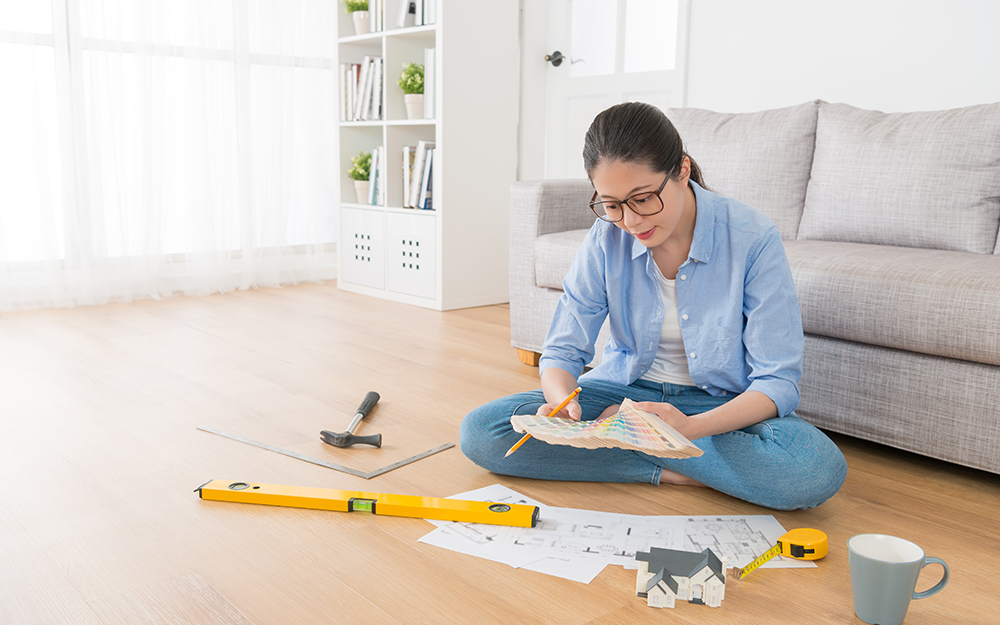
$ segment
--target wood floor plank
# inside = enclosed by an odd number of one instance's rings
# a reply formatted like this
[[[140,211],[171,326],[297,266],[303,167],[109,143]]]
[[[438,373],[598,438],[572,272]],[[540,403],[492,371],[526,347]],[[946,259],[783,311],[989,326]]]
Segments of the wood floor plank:
[[[474,466],[456,447],[368,481],[197,430],[202,424],[366,471],[448,442],[456,443],[464,414],[497,396],[538,388],[538,369],[520,363],[509,339],[509,307],[504,304],[442,313],[343,292],[328,284],[62,310],[42,310],[0,314],[0,623],[284,623],[288,622],[578,624],[693,622],[853,623],[846,539],[861,532],[890,532],[915,541],[951,565],[951,584],[936,596],[912,603],[906,623],[994,623],[1000,608],[995,579],[1000,550],[995,533],[1000,504],[1000,477],[846,437],[833,436],[848,458],[849,476],[841,492],[819,508],[775,513],[704,488],[631,484],[571,483],[501,477]],[[786,527],[817,527],[829,535],[831,552],[813,570],[763,569],[728,592],[720,609],[684,604],[672,610],[649,609],[634,593],[634,572],[609,566],[590,584],[578,584],[418,543],[434,526],[420,520],[204,501],[193,491],[211,478],[444,497],[498,482],[553,506],[650,515],[772,514]],[[319,441],[319,430],[343,431],[368,390],[379,391],[382,399],[356,432],[383,434],[383,448],[336,449]],[[938,571],[928,566],[917,587],[930,587]]]
[[[254,625],[251,621],[198,575],[193,573],[101,599],[90,602],[91,606],[106,625],[131,625],[137,623],[152,625]]]

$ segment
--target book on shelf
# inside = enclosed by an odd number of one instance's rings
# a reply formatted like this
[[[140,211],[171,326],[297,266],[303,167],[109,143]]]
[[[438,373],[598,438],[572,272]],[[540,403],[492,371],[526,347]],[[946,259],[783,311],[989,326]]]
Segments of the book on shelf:
[[[370,61],[371,57],[366,55],[363,59],[361,66],[358,82],[355,87],[356,91],[355,104],[351,119],[356,121],[361,119],[363,99],[369,82],[370,68]]]
[[[379,153],[378,152],[378,148],[373,148],[371,162],[369,172],[369,182],[367,203],[370,205],[375,205],[377,200],[376,188],[378,184],[378,168],[377,166]]]
[[[384,82],[383,59],[377,57],[373,59],[373,70],[372,87],[367,112],[365,119],[370,120],[379,120],[382,118],[381,113],[382,94]]]
[[[409,0],[399,0],[398,7],[397,21],[396,24],[398,28],[402,28],[411,27],[415,25],[416,2]]]
[[[387,196],[388,184],[387,169],[388,159],[386,154],[386,150],[384,146],[380,146],[376,149],[379,151],[379,178],[380,182],[378,190],[378,200],[380,206],[387,206]]]
[[[409,192],[408,205],[418,209],[421,189],[421,184],[423,181],[424,163],[426,159],[426,151],[435,147],[435,141],[426,141],[420,140],[416,147],[416,151]]]
[[[419,197],[418,208],[425,210],[432,210],[432,178],[433,159],[435,151],[434,149],[428,149],[425,159],[422,175],[421,189]]]
[[[341,99],[340,114],[341,121],[352,121],[354,118],[355,102],[357,97],[357,88],[360,75],[361,64],[357,63],[344,63],[340,65],[340,74],[339,78]]]
[[[418,26],[429,25],[436,23],[436,0],[415,0],[415,16],[414,25]]]
[[[403,146],[402,151],[402,172],[403,178],[402,191],[402,204],[403,208],[412,208],[413,206],[409,202],[409,192],[411,179],[415,157],[416,146]]]
[[[424,106],[424,119],[435,119],[435,88],[434,84],[435,80],[435,48],[424,48],[424,96],[423,100]]]
[[[345,121],[381,120],[383,116],[384,75],[383,58],[366,55],[361,63],[342,64],[345,75],[345,86],[343,90],[346,110]]]

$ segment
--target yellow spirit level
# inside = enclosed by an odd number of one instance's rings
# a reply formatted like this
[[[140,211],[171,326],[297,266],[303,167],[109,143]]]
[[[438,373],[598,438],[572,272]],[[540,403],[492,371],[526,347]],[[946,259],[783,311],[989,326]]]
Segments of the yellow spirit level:
[[[485,502],[440,498],[340,490],[323,488],[262,484],[221,480],[212,480],[196,489],[202,499],[209,500],[281,506],[347,512],[365,512],[382,515],[524,527],[535,527],[540,510],[537,506]]]
[[[817,560],[828,554],[828,540],[826,534],[819,530],[808,528],[800,528],[791,530],[780,537],[776,545],[749,564],[741,569],[733,569],[733,573],[740,581],[769,560],[778,555],[805,560]]]

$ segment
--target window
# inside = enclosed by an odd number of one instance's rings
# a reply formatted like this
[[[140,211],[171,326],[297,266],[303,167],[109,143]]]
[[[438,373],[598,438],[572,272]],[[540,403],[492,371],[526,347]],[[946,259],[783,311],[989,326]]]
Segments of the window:
[[[336,2],[325,0],[52,0],[48,2],[5,2],[0,10],[0,83],[6,86],[0,104],[0,254],[0,310],[37,305],[68,305],[187,293],[200,293],[333,277],[334,205],[333,172],[336,75],[334,68]],[[89,295],[80,289],[80,277],[95,287]]]

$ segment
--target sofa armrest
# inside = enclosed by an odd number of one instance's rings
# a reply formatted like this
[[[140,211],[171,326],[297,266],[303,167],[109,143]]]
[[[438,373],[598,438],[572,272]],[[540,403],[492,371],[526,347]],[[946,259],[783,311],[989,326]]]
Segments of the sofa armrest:
[[[571,179],[567,180],[536,180],[515,182],[511,187],[509,254],[509,275],[512,345],[520,349],[539,352],[557,300],[561,292],[539,287],[535,275],[535,243],[537,238],[547,234],[590,228],[596,218],[587,205],[593,193],[593,188],[588,179]]]

